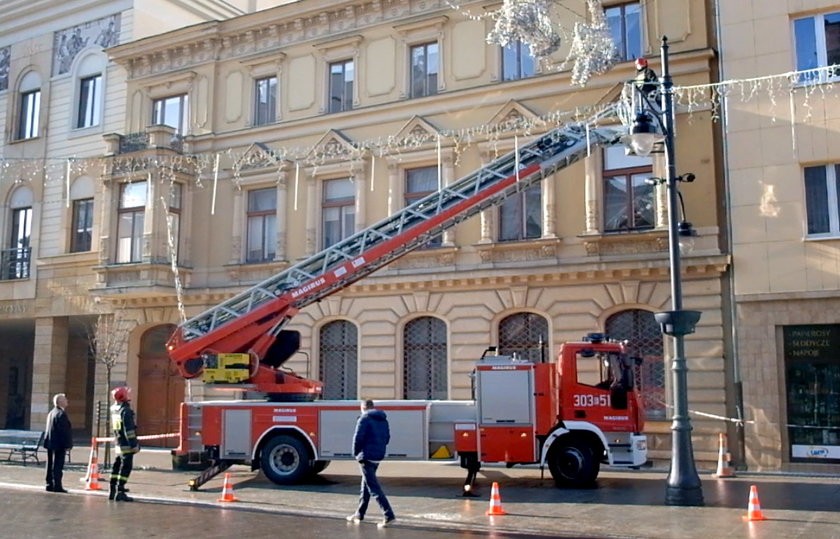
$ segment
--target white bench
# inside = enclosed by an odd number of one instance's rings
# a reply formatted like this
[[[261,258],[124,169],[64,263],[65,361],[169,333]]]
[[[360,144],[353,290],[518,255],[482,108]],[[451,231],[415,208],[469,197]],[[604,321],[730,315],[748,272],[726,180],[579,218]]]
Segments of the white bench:
[[[25,465],[30,460],[40,464],[38,453],[42,446],[44,438],[44,431],[12,430],[0,430],[0,451],[4,450],[8,451],[7,461],[11,461],[13,456],[19,456]]]

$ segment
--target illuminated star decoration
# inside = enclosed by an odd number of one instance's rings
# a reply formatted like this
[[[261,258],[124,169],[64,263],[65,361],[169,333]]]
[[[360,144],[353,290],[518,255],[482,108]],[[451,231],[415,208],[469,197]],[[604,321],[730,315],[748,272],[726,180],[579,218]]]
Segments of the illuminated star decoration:
[[[551,0],[504,0],[503,5],[495,15],[495,24],[493,29],[486,38],[489,43],[496,43],[503,47],[518,41],[529,45],[531,54],[536,57],[546,56],[556,51],[561,43],[561,38],[553,28],[549,14]]]
[[[587,5],[591,20],[590,24],[578,22],[575,25],[571,47],[568,58],[574,60],[571,78],[572,84],[582,86],[586,85],[591,76],[605,73],[614,66],[618,58],[618,53],[612,38],[600,0],[587,0]]]

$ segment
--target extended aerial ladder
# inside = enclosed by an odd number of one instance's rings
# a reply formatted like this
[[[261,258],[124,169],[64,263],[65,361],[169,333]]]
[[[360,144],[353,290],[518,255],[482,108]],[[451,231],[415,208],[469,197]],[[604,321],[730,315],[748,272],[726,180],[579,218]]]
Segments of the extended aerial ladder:
[[[204,381],[265,393],[279,400],[310,400],[319,396],[322,384],[279,368],[299,347],[299,334],[284,329],[299,310],[342,289],[423,245],[451,227],[521,191],[579,160],[591,146],[614,143],[623,132],[620,124],[588,128],[583,124],[576,122],[558,128],[402,209],[391,216],[369,227],[182,323],[167,343],[169,354],[184,378],[192,378],[204,373]],[[615,115],[615,107],[609,107],[589,123]]]

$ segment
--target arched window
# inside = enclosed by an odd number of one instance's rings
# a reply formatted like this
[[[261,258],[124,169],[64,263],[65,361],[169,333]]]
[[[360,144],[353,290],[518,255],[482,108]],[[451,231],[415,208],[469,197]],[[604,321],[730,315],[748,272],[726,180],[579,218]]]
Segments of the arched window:
[[[357,399],[358,345],[357,328],[350,322],[341,320],[328,323],[320,329],[319,350],[320,380],[324,383],[323,394],[324,399]]]
[[[613,339],[628,340],[630,344],[629,352],[644,359],[642,365],[637,368],[636,380],[646,413],[646,418],[650,420],[666,420],[665,365],[663,355],[663,343],[662,334],[652,312],[638,309],[631,309],[611,315],[606,322],[605,329],[608,336]]]
[[[30,275],[31,247],[31,234],[33,214],[33,204],[34,198],[32,190],[27,186],[21,186],[14,191],[10,199],[11,220],[10,227],[10,236],[8,240],[7,248],[2,250],[2,279],[27,279]]]
[[[437,318],[429,317],[423,317],[410,321],[404,328],[404,399],[446,399],[448,395],[447,349],[447,332],[445,323]]]
[[[70,232],[70,252],[77,252],[90,251],[92,246],[94,191],[94,182],[89,176],[82,176],[74,181],[71,186],[70,195],[72,202],[72,208]]]
[[[106,66],[107,60],[104,54],[100,52],[92,52],[80,60],[76,68],[76,104],[74,112],[74,129],[81,129],[99,126],[101,122],[101,116],[103,93],[103,74]]]
[[[499,354],[514,355],[519,359],[526,360],[536,363],[545,362],[549,360],[547,353],[548,345],[548,323],[545,318],[537,314],[524,312],[513,314],[501,320],[499,324]]]
[[[40,122],[41,79],[37,72],[31,71],[22,78],[18,89],[19,93],[19,102],[18,119],[16,133],[16,140],[22,140],[38,137],[40,130],[39,126]]]

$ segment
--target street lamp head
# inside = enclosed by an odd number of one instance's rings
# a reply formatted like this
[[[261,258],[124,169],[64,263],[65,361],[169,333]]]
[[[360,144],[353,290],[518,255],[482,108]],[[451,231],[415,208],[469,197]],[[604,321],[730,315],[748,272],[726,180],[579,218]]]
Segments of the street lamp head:
[[[655,144],[664,140],[664,136],[657,130],[648,113],[644,112],[639,112],[636,117],[630,131],[626,137],[625,142],[634,153],[639,156],[644,157],[648,156],[651,152]]]
[[[680,221],[678,225],[677,233],[680,253],[684,255],[691,253],[694,249],[697,232],[692,226],[692,222]]]

